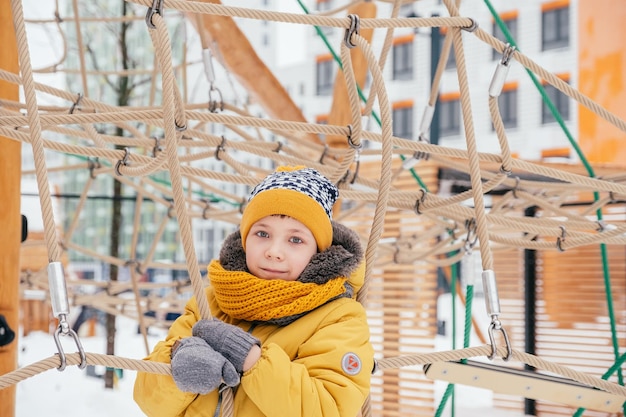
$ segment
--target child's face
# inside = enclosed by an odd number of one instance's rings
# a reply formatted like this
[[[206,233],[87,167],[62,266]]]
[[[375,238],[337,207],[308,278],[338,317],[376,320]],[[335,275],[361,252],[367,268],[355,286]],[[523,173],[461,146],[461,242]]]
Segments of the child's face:
[[[246,261],[249,271],[254,275],[263,279],[280,279],[288,281],[294,281],[298,278],[313,256],[317,251],[317,244],[313,235],[309,229],[299,221],[287,216],[267,216],[253,224],[246,238]]]

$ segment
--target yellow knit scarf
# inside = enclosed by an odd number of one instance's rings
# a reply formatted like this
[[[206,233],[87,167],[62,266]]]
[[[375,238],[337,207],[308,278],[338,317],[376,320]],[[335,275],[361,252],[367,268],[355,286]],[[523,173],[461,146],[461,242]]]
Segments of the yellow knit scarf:
[[[209,277],[217,301],[222,311],[232,317],[249,321],[264,321],[297,315],[310,311],[331,299],[340,295],[346,291],[344,284],[348,278],[342,277],[332,279],[322,285],[277,279],[271,280],[261,279],[247,272],[241,271],[226,271],[216,259],[209,264]]]

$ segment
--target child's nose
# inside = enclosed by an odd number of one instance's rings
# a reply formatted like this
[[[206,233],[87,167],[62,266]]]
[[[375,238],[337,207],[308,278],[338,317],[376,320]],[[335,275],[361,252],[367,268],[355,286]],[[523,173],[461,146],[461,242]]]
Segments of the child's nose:
[[[267,257],[276,259],[281,260],[284,258],[284,249],[280,243],[278,242],[274,242],[267,247],[266,255]]]

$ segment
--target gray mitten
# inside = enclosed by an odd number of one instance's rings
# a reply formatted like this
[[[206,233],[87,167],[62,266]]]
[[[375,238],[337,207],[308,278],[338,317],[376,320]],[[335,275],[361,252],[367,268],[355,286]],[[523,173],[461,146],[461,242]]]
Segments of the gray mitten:
[[[235,386],[241,381],[238,373],[230,362],[210,346],[202,339],[198,337],[189,337],[181,340],[178,348],[174,351],[171,363],[172,376],[177,386],[180,390],[185,392],[205,394],[214,390],[221,385],[222,378],[227,386]]]
[[[225,323],[217,319],[202,319],[195,324],[192,329],[193,335],[203,339],[214,349],[221,354],[232,363],[238,372],[243,372],[243,364],[252,347],[256,344],[260,346],[260,341],[237,326]]]

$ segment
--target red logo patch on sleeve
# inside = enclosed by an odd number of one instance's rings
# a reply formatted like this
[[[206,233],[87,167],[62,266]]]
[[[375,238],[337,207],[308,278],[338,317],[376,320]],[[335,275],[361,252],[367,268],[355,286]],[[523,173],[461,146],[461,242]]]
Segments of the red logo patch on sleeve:
[[[349,352],[343,356],[342,361],[342,368],[345,373],[349,375],[356,375],[360,372],[362,367],[362,363],[359,357],[355,353]]]

